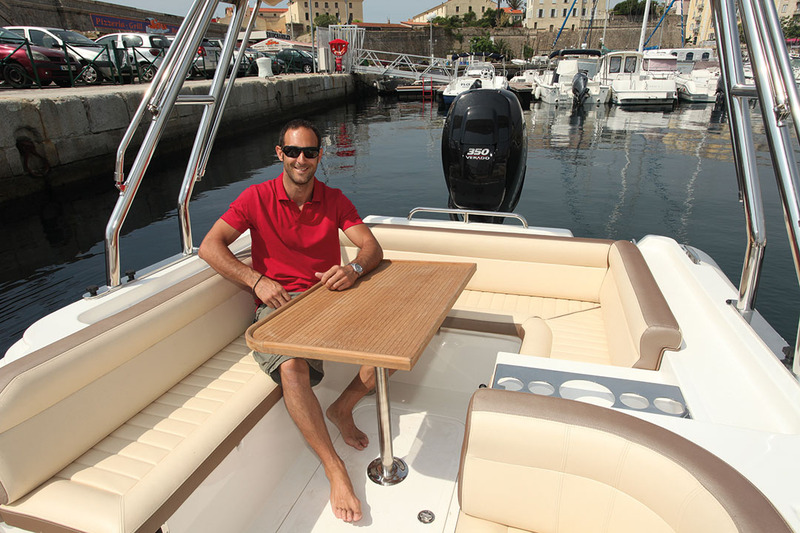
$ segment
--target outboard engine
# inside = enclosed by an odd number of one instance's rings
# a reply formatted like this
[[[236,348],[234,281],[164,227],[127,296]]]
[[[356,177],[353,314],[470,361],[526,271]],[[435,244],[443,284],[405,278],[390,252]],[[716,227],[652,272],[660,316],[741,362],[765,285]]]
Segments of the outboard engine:
[[[582,70],[576,73],[572,81],[573,105],[576,106],[582,106],[589,95],[588,80],[588,73]]]
[[[480,89],[464,92],[453,101],[445,121],[442,139],[442,163],[449,194],[448,207],[489,211],[512,212],[519,200],[526,172],[527,142],[526,129],[522,109],[515,95],[507,90]],[[503,222],[501,217],[489,217],[491,222]]]

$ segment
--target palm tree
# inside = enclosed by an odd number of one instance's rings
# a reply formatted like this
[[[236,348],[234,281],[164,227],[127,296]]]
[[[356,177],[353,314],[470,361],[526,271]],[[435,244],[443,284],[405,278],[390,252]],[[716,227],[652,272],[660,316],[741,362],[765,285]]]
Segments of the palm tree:
[[[523,0],[506,0],[507,5],[513,10],[521,10],[523,6]]]

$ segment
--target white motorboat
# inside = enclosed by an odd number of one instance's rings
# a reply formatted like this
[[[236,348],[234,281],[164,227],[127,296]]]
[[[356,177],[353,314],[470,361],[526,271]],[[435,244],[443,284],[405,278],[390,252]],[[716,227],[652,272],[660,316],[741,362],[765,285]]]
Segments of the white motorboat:
[[[616,105],[627,106],[671,106],[677,104],[677,87],[674,79],[661,79],[642,69],[643,54],[636,51],[618,51],[605,54],[602,58],[600,69],[596,77],[600,83],[611,85],[611,102]]]
[[[458,75],[457,67],[453,78],[442,90],[442,97],[445,105],[449,105],[460,94],[469,90],[484,89],[509,89],[508,79],[503,75],[499,75],[496,71],[494,64],[486,59],[502,59],[502,56],[496,54],[482,55],[473,55],[464,56],[454,55],[454,61],[466,60],[462,74]]]
[[[534,99],[550,104],[600,105],[608,102],[611,94],[610,86],[602,83],[597,78],[601,54],[599,50],[583,49],[564,49],[551,53],[550,58],[555,64],[554,69],[542,72],[533,77],[534,91]]]
[[[719,93],[721,73],[719,68],[702,68],[695,69],[687,73],[678,73],[675,78],[679,99],[690,102],[715,102]]]
[[[366,217],[389,260],[476,264],[475,272],[412,369],[392,375],[389,442],[408,467],[405,480],[390,486],[373,482],[366,468],[379,453],[384,470],[385,418],[376,420],[374,404],[388,399],[385,386],[355,408],[356,423],[370,435],[370,447],[357,453],[332,433],[363,506],[362,530],[443,532],[484,531],[788,531],[800,529],[800,382],[800,358],[795,355],[794,374],[778,359],[791,349],[753,307],[765,241],[752,131],[740,128],[749,121],[730,120],[750,242],[738,289],[705,252],[662,236],[644,235],[635,242],[576,238],[568,230],[473,223],[463,210],[464,223],[420,218],[425,209],[403,218]],[[106,230],[108,280],[97,292],[34,323],[0,363],[0,531],[141,532],[334,532],[354,527],[333,518],[325,473],[286,413],[279,388],[261,372],[249,352],[244,333],[252,321],[252,295],[217,275],[195,253],[189,228],[188,203],[205,144],[192,151],[180,203],[183,251],[123,284],[120,279],[119,231],[147,166],[148,156],[168,118],[182,83],[191,58],[218,4],[196,2],[131,124],[131,137],[145,116],[152,121]],[[800,180],[788,138],[800,117],[800,109],[788,106],[794,120],[786,121],[770,87],[761,103],[765,134],[774,159],[794,258],[800,257],[798,202],[793,192]],[[721,63],[732,86],[725,90],[730,116],[749,112],[747,96],[732,89],[743,84],[736,16],[717,21]],[[326,406],[352,377],[353,365],[331,362],[316,393]],[[793,79],[782,40],[773,47],[781,71],[769,71],[767,57],[753,54],[757,83],[775,87],[758,72]],[[249,3],[237,0],[221,60],[229,61]],[[761,23],[780,29],[776,16],[743,20],[743,31],[756,40]],[[249,256],[250,238],[245,233],[230,248],[244,260]],[[209,96],[223,103],[224,72],[219,72]],[[343,261],[354,258],[354,246],[341,236]],[[201,143],[220,116],[216,114],[197,133]],[[408,296],[404,314],[416,315],[413,299]],[[734,4],[723,2],[720,12],[735,14]],[[145,115],[146,107],[158,104],[161,112]],[[491,154],[475,147],[474,157]]]

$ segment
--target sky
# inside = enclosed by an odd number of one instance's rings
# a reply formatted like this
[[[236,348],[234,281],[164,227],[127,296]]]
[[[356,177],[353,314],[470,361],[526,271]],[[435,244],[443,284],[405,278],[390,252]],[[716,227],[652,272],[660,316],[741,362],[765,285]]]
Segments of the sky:
[[[391,0],[364,0],[363,6],[364,12],[364,22],[370,22],[385,23],[389,21],[396,23],[407,20],[416,15],[440,4],[444,0],[405,0],[398,2]],[[184,16],[193,4],[193,0],[101,0],[107,3],[129,6],[160,13]],[[221,3],[217,13],[222,16],[225,7],[231,4]],[[274,7],[286,7],[287,3],[285,0]],[[262,1],[262,7],[271,7],[266,2]]]

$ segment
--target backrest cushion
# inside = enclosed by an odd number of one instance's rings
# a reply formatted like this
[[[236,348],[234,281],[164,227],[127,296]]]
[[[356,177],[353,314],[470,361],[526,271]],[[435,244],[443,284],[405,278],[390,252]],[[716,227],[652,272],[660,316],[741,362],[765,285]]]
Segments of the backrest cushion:
[[[678,324],[656,282],[639,249],[629,241],[616,241],[610,248],[608,257],[609,269],[600,291],[600,302],[606,329],[608,346],[612,365],[658,370],[665,349],[678,350],[682,338]]]
[[[219,276],[204,272],[194,277],[51,345],[0,368],[0,504],[15,501],[62,469],[182,379],[242,332],[252,320],[252,299],[248,294]]]
[[[466,287],[470,290],[599,302],[600,288],[608,268],[608,250],[612,241],[597,239],[585,239],[549,236],[508,234],[489,234],[478,229],[459,230],[413,226],[403,226],[387,224],[377,224],[370,227],[383,249],[386,259],[403,259],[476,262],[477,270]],[[351,260],[356,249],[342,233],[339,240],[343,247],[343,257]]]

